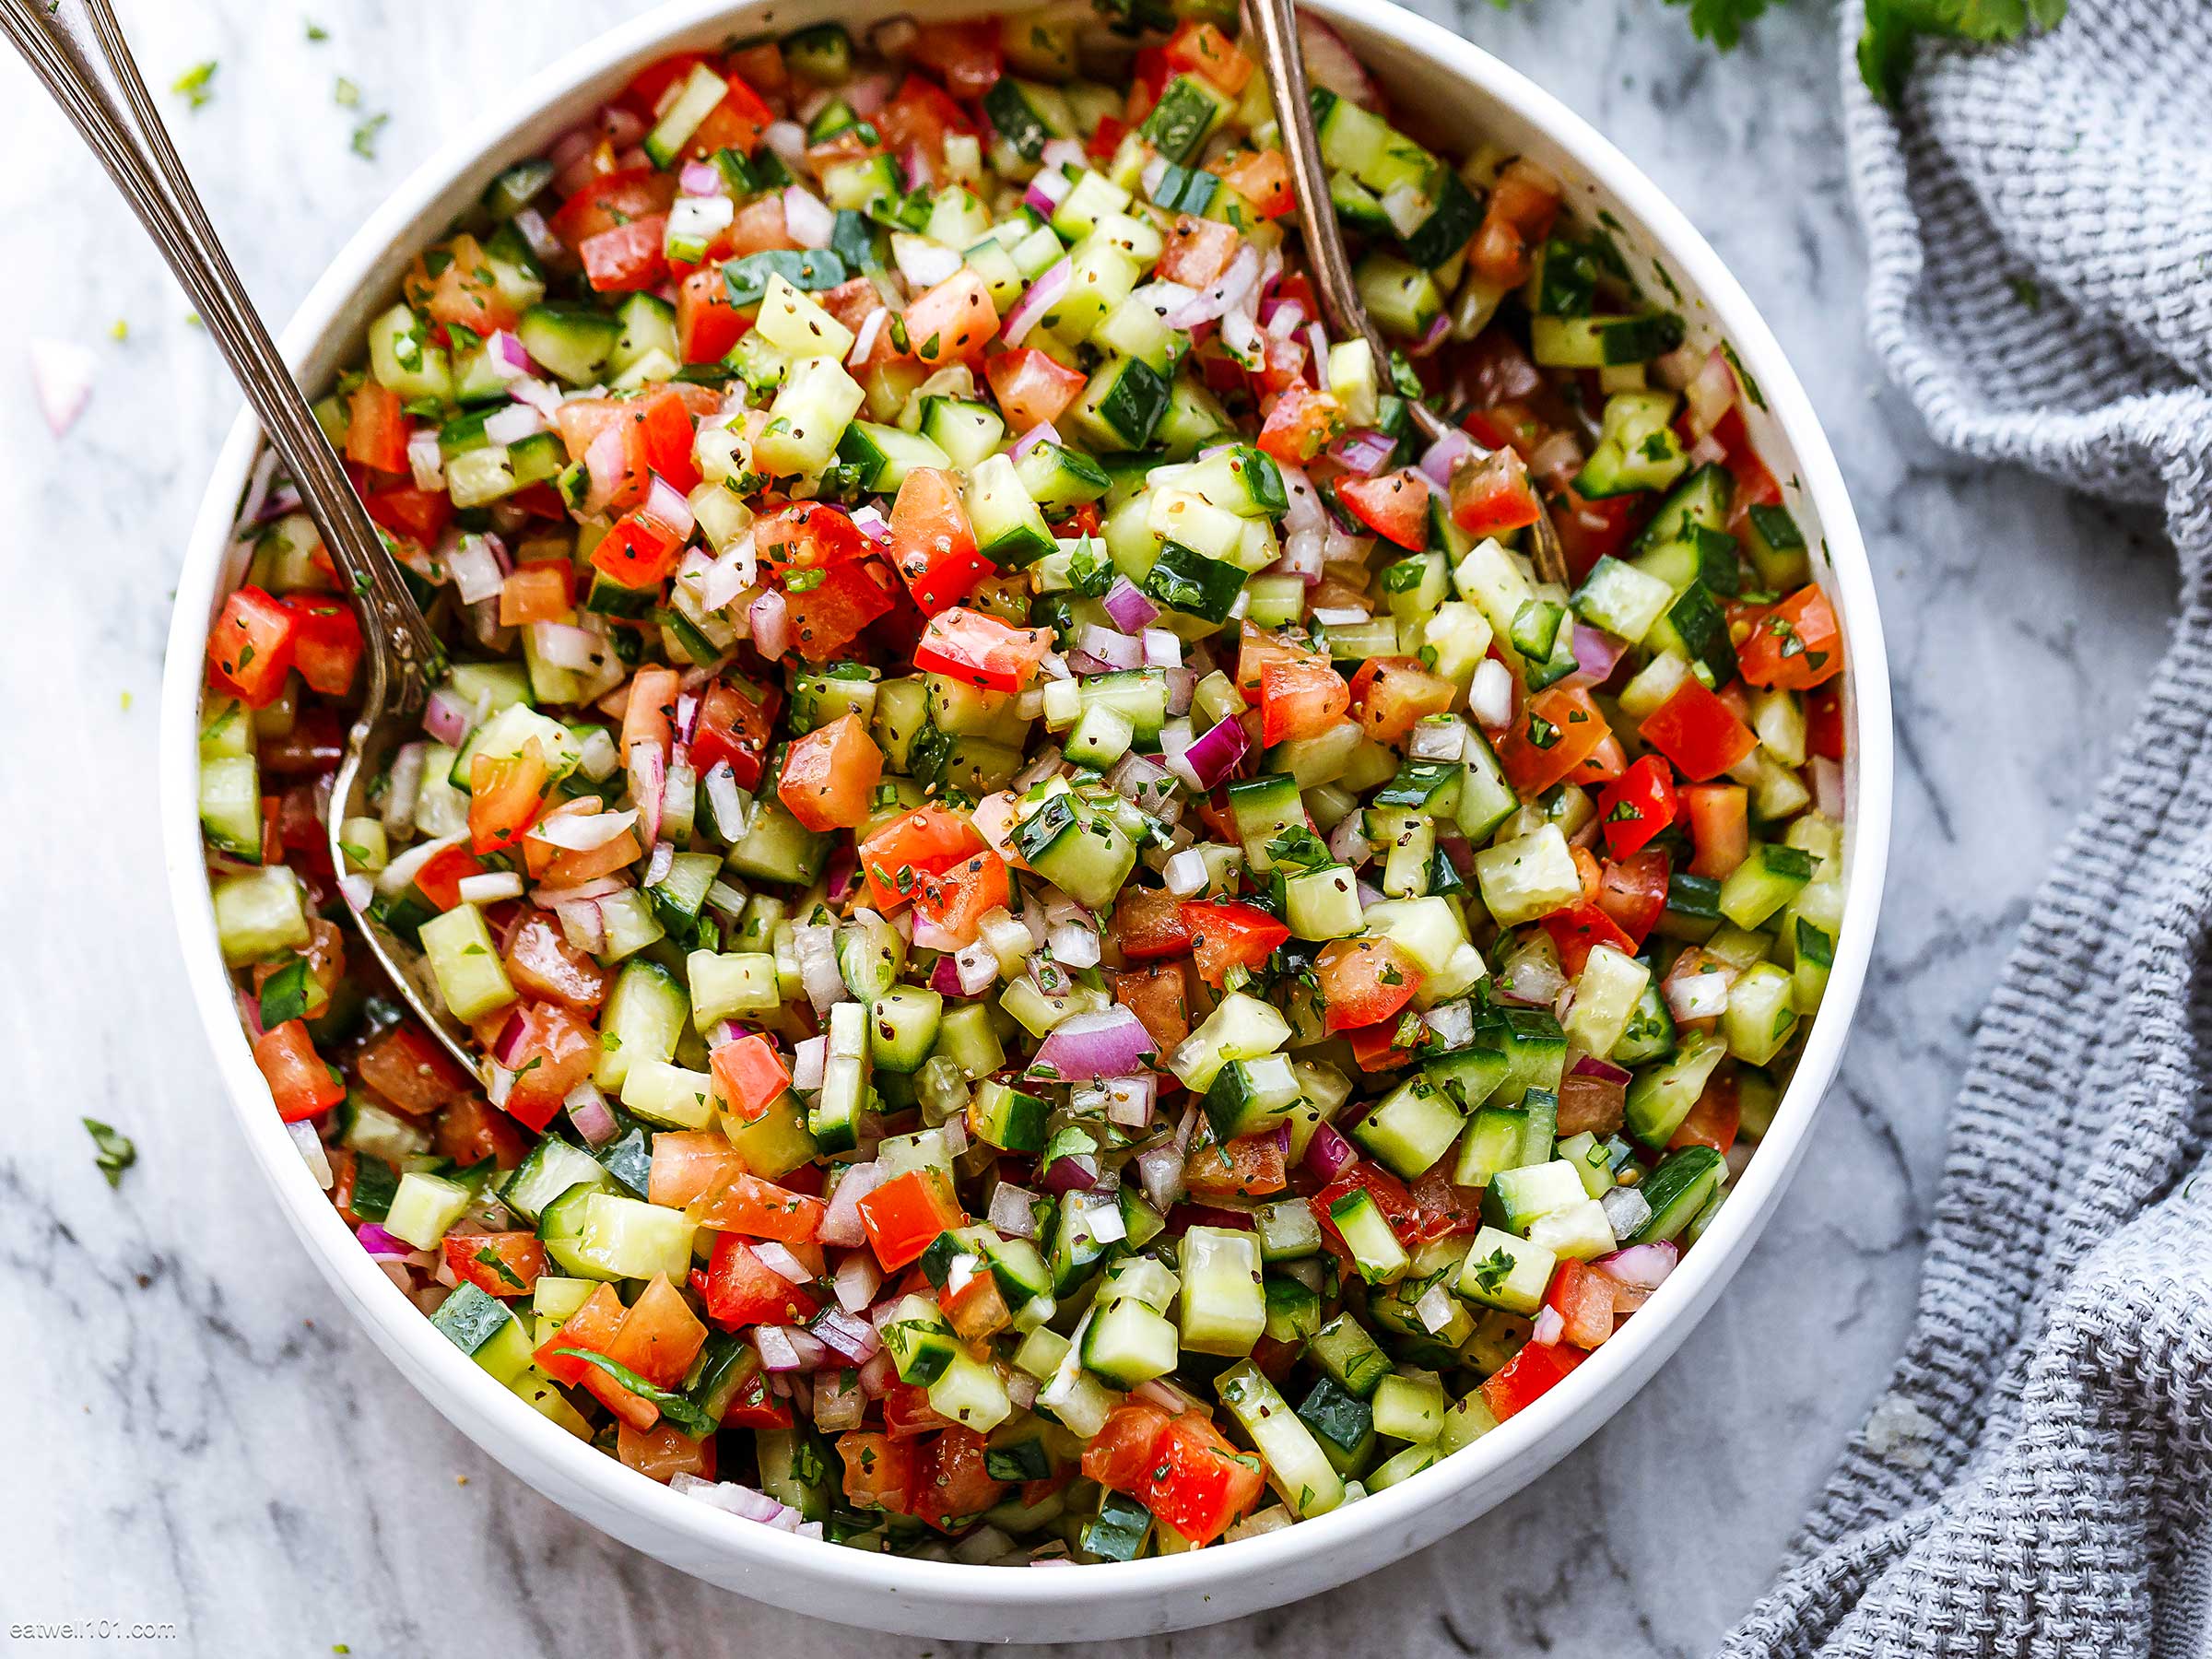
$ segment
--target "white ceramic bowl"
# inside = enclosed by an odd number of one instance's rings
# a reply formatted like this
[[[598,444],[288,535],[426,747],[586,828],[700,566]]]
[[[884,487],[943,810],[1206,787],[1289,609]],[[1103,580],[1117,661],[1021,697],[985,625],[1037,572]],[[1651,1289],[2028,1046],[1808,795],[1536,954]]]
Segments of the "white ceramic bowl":
[[[208,623],[244,563],[227,537],[258,441],[254,422],[243,415],[220,454],[182,565],[165,676],[161,771],[165,860],[189,978],[243,1135],[288,1217],[341,1300],[389,1358],[444,1416],[527,1483],[589,1523],[683,1571],[775,1606],[897,1633],[988,1640],[1095,1640],[1188,1628],[1279,1605],[1353,1579],[1430,1544],[1534,1480],[1594,1430],[1670,1356],[1729,1280],[1780,1200],[1839,1062],[1870,955],[1890,830],[1891,731],[1884,651],[1865,553],[1831,452],[1800,383],[1745,293],[1687,220],[1626,158],[1558,101],[1478,47],[1381,0],[1310,0],[1344,33],[1395,98],[1459,113],[1463,139],[1495,137],[1552,168],[1584,211],[1611,210],[1636,270],[1657,259],[1679,284],[1693,341],[1727,337],[1766,400],[1747,412],[1763,456],[1783,480],[1841,617],[1849,655],[1848,897],[1827,998],[1771,1131],[1707,1233],[1642,1311],[1552,1393],[1469,1448],[1381,1494],[1261,1538],[1166,1559],[1056,1571],[1014,1570],[886,1558],[768,1530],[672,1493],[578,1441],[512,1396],[445,1340],[369,1259],[300,1164],[253,1063],[218,948],[196,822],[196,712]],[[663,52],[852,14],[834,0],[677,0],[571,53],[429,159],[366,223],[310,294],[281,342],[302,383],[318,387],[354,357],[365,321],[387,301],[406,263],[507,163],[535,151]],[[984,9],[969,0],[872,7],[952,16]]]

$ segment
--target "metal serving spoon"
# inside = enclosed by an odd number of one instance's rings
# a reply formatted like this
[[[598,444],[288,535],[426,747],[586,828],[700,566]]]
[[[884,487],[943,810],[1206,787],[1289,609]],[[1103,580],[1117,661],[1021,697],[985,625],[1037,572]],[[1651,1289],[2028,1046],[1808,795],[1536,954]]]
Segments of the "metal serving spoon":
[[[1295,191],[1297,212],[1315,290],[1331,332],[1339,338],[1365,337],[1378,365],[1390,361],[1390,350],[1360,300],[1336,219],[1313,123],[1294,0],[1250,0],[1253,29]],[[1540,503],[1532,538],[1536,571],[1545,581],[1567,583],[1568,572],[1563,549],[1547,511]],[[1424,437],[1431,442],[1455,429],[1421,402],[1410,403],[1411,417]]]
[[[441,648],[279,354],[205,214],[139,74],[108,0],[0,0],[0,26],[105,169],[189,294],[301,497],[361,618],[366,649],[365,690],[331,797],[327,826],[335,868],[346,868],[337,831],[342,819],[359,811],[364,788],[393,747],[410,734],[444,662]],[[480,1070],[465,1031],[447,1013],[422,956],[358,907],[346,896],[360,931],[404,998],[473,1075]]]

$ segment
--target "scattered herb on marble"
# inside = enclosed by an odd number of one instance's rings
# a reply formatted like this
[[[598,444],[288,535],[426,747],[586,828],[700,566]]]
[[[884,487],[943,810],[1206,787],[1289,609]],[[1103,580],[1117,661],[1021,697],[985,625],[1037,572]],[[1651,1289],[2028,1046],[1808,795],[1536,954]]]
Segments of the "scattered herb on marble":
[[[172,84],[172,90],[187,98],[189,109],[196,111],[212,100],[211,83],[218,66],[216,61],[210,60],[196,65],[181,75]]]
[[[351,139],[351,147],[355,153],[365,159],[373,160],[376,156],[375,145],[378,135],[389,119],[389,114],[379,113],[371,117],[354,129]]]
[[[117,319],[111,326],[110,333],[111,338],[119,342],[126,340],[129,333],[129,326],[126,320]]]
[[[358,106],[360,100],[360,92],[358,85],[347,77],[340,76],[335,79],[334,97],[337,105],[344,108],[352,108]]]
[[[305,21],[305,29],[306,39],[311,42],[320,42],[327,41],[330,37],[328,30],[312,18]],[[341,1648],[337,1651],[347,1651]]]
[[[96,1166],[105,1176],[111,1187],[119,1187],[124,1171],[135,1163],[136,1157],[135,1143],[105,1123],[87,1117],[80,1120],[93,1139],[97,1148]]]
[[[2008,287],[2015,299],[2021,304],[2030,311],[2040,311],[2042,300],[2042,294],[2039,284],[2030,277],[2019,276],[2009,279]]]

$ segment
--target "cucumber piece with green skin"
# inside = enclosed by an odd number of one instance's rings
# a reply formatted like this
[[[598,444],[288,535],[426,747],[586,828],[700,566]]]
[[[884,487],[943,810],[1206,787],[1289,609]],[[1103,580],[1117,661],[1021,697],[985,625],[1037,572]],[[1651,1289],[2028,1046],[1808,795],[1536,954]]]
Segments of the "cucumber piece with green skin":
[[[1485,1189],[1481,1214],[1486,1224],[1525,1237],[1529,1225],[1539,1218],[1584,1201],[1586,1194],[1573,1168],[1563,1160],[1553,1159],[1499,1171]]]
[[[1685,1040],[1671,1061],[1639,1072],[1630,1086],[1625,1101],[1625,1125],[1629,1133],[1651,1147],[1665,1147],[1694,1104],[1727,1051],[1724,1042],[1702,1031]]]
[[[1672,393],[1620,393],[1608,399],[1603,415],[1599,441],[1573,482],[1578,492],[1592,499],[1666,488],[1688,466],[1687,457],[1670,423],[1677,399]]]
[[[1716,901],[1719,913],[1735,925],[1750,931],[1759,928],[1811,882],[1818,861],[1800,848],[1765,841],[1753,846],[1745,860],[1723,881]]]
[[[1057,545],[1035,501],[1030,497],[1009,456],[994,453],[974,468],[965,501],[980,553],[1003,571],[1024,569],[1054,551]]]
[[[1025,1154],[1040,1153],[1045,1148],[1047,1108],[1043,1100],[995,1079],[987,1079],[978,1087],[968,1114],[969,1130],[979,1139],[1002,1149]]]
[[[1205,1111],[1217,1140],[1223,1143],[1270,1130],[1287,1118],[1291,1108],[1304,1097],[1288,1059],[1279,1054],[1231,1062],[1220,1067],[1205,1099]]]
[[[839,463],[853,467],[860,489],[893,495],[912,472],[923,468],[949,469],[953,464],[947,452],[928,436],[865,421],[855,421],[847,426],[838,447]]]
[[[1361,931],[1364,922],[1354,874],[1347,865],[1329,864],[1295,873],[1287,878],[1283,912],[1295,937],[1316,942],[1353,936]]]
[[[1181,1246],[1180,1338],[1182,1348],[1196,1352],[1235,1357],[1250,1353],[1265,1330],[1266,1312],[1259,1252],[1255,1239],[1249,1230],[1197,1226],[1186,1230]]]
[[[1711,591],[1701,581],[1691,581],[1671,606],[1662,625],[1656,625],[1646,634],[1647,646],[1657,649],[1676,648],[1706,668],[1715,685],[1724,685],[1736,677],[1737,660],[1726,616]]]
[[[667,169],[710,113],[722,103],[728,91],[728,83],[703,62],[694,64],[645,137],[642,147],[655,168]]]
[[[1512,1313],[1531,1315],[1539,1308],[1557,1260],[1551,1251],[1494,1226],[1484,1225],[1470,1245],[1453,1288],[1461,1297]]]
[[[1415,1180],[1441,1159],[1459,1135],[1466,1119],[1446,1093],[1418,1077],[1402,1083],[1353,1128],[1352,1139],[1394,1174],[1407,1180]]]
[[[1403,1277],[1411,1262],[1370,1193],[1363,1187],[1340,1196],[1330,1205],[1330,1218],[1352,1255],[1358,1271],[1370,1285],[1386,1284]]]
[[[782,52],[789,73],[818,88],[836,88],[843,85],[852,77],[853,51],[850,35],[842,24],[828,22],[800,29],[782,41]]]
[[[526,311],[517,324],[516,335],[532,358],[571,385],[588,385],[597,381],[622,335],[619,319],[593,308],[563,305],[537,305]]]
[[[1530,323],[1532,355],[1538,365],[1550,368],[1597,369],[1648,362],[1680,347],[1685,331],[1681,317],[1672,312],[1652,312],[1636,315],[1536,316]]]
[[[1275,458],[1252,444],[1239,444],[1223,448],[1182,468],[1176,477],[1176,487],[1201,496],[1208,503],[1242,518],[1277,518],[1288,512],[1288,491]]]
[[[867,1013],[873,1065],[887,1071],[908,1074],[918,1070],[935,1045],[942,1016],[943,996],[933,989],[912,985],[895,985],[877,998]]]
[[[1105,450],[1136,450],[1149,443],[1170,404],[1169,386],[1157,371],[1135,357],[1107,359],[1094,373],[1068,414],[1072,428]]]
[[[1188,75],[1179,75],[1163,88],[1159,100],[1139,129],[1142,137],[1172,163],[1188,164],[1230,110],[1227,100],[1200,78]]]
[[[1362,257],[1355,270],[1355,282],[1367,310],[1387,335],[1416,341],[1423,339],[1442,311],[1443,298],[1427,269],[1377,250]]]
[[[1088,455],[1041,438],[1016,464],[1016,472],[1032,500],[1042,510],[1057,512],[1105,496],[1112,481]]]
[[[1211,393],[1186,375],[1178,375],[1169,385],[1166,404],[1152,432],[1169,460],[1179,461],[1236,435],[1235,424]]]
[[[1065,95],[1055,88],[1009,76],[1002,76],[984,95],[982,105],[992,124],[1024,160],[1038,160],[1046,143],[1054,137],[1075,136],[1075,120]]]
[[[1071,794],[1056,794],[1018,824],[1014,832],[1015,846],[1033,870],[1095,912],[1109,909],[1135,864],[1136,849],[1112,818],[1090,810]]]
[[[1803,533],[1786,509],[1779,505],[1755,504],[1748,507],[1745,549],[1764,588],[1787,592],[1808,582],[1811,573],[1809,555]]]
[[[1221,186],[1219,175],[1170,162],[1162,171],[1159,182],[1149,197],[1153,205],[1169,213],[1205,216]]]
[[[1324,1324],[1307,1345],[1307,1357],[1312,1359],[1329,1379],[1353,1396],[1364,1400],[1371,1395],[1382,1376],[1389,1374],[1391,1361],[1371,1334],[1350,1313],[1340,1313]]]
[[[1129,721],[1135,736],[1148,744],[1157,739],[1166,720],[1167,685],[1165,669],[1127,669],[1088,677],[1080,683],[1078,697],[1085,710],[1107,707]]]
[[[472,1282],[464,1282],[429,1318],[433,1326],[501,1383],[511,1383],[520,1377],[532,1362],[533,1347],[527,1333],[510,1307]]]
[[[1731,515],[1735,488],[1733,476],[1718,463],[1708,463],[1689,471],[1668,495],[1648,524],[1639,533],[1631,546],[1639,551],[1668,542],[1686,539],[1698,528],[1717,532],[1724,531]]]
[[[1130,1388],[1174,1371],[1179,1360],[1176,1325],[1156,1310],[1132,1298],[1120,1300],[1095,1314],[1086,1326],[1082,1352],[1082,1365],[1117,1388]]]
[[[1679,1235],[1711,1201],[1721,1187],[1726,1166],[1722,1154],[1708,1146],[1693,1146],[1681,1148],[1665,1158],[1638,1189],[1651,1206],[1651,1215],[1638,1231],[1623,1243],[1633,1244],[1671,1241]]]
[[[988,405],[948,397],[934,396],[924,399],[921,405],[921,434],[947,456],[950,465],[971,474],[995,451],[1006,432],[1004,418]]]
[[[1167,607],[1218,624],[1227,620],[1245,583],[1247,572],[1238,565],[1208,558],[1175,541],[1165,542],[1140,586],[1146,594]]]
[[[1440,165],[1431,176],[1433,194],[1430,214],[1403,241],[1407,257],[1417,265],[1431,269],[1442,266],[1465,249],[1481,224],[1483,208],[1453,171]]]
[[[1385,237],[1394,234],[1394,228],[1378,197],[1346,171],[1335,170],[1329,174],[1330,199],[1340,222],[1355,231],[1369,237]]]
[[[726,856],[727,866],[742,877],[804,887],[817,879],[829,856],[831,835],[806,830],[777,799],[764,798],[758,803],[747,837]]]

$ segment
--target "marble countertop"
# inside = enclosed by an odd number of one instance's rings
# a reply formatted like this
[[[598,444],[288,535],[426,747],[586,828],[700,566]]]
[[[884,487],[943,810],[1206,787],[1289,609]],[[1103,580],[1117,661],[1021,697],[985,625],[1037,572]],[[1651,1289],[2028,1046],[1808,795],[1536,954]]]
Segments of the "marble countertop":
[[[19,942],[0,971],[0,1045],[18,1067],[0,1157],[0,1326],[12,1335],[0,1625],[91,1618],[173,1622],[183,1651],[232,1654],[522,1653],[861,1654],[882,1641],[739,1602],[597,1535],[502,1473],[418,1400],[336,1308],[243,1157],[188,1000],[162,891],[155,827],[154,702],[180,540],[240,396],[150,246],[29,76],[10,60],[0,83],[0,254],[19,323],[0,351],[0,453],[15,457],[6,546],[18,625],[0,663],[0,703],[18,711],[0,753],[0,848],[51,875],[0,890],[0,931]],[[1805,1504],[1877,1391],[1908,1322],[1949,1101],[1976,1014],[2044,862],[2117,744],[2172,605],[2171,561],[2153,534],[2036,480],[1942,455],[1880,375],[1861,337],[1863,250],[1847,194],[1830,8],[1806,3],[1770,18],[1729,57],[1689,41],[1682,15],[1636,0],[1526,0],[1511,9],[1415,0],[1522,67],[1634,155],[1700,225],[1766,312],[1825,418],[1875,552],[1896,687],[1899,773],[1891,884],[1873,975],[1841,1076],[1790,1197],[1722,1303],[1639,1398],[1545,1479],[1456,1535],[1352,1590],[1171,1641],[1181,1654],[1389,1653],[1682,1654],[1704,1653],[1762,1586]],[[149,78],[162,88],[196,62],[218,62],[206,107],[174,119],[180,145],[264,312],[284,317],[362,214],[471,111],[574,41],[634,12],[623,0],[510,0],[433,7],[348,0],[120,0]],[[96,353],[97,382],[83,419],[58,441],[38,417],[23,350],[29,335],[79,342]],[[111,1192],[78,1118],[103,1118],[135,1137],[139,1162]],[[350,144],[358,124],[388,112],[365,157]]]

